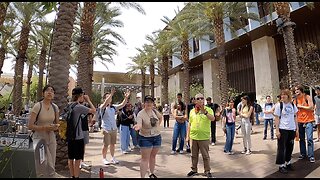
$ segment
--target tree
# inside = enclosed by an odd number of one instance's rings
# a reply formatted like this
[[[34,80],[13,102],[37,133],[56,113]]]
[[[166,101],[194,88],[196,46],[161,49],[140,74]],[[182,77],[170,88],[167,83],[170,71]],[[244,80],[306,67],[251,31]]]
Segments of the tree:
[[[68,89],[70,62],[71,57],[70,55],[71,53],[70,48],[72,39],[73,27],[78,7],[78,2],[60,2],[55,27],[53,31],[52,47],[52,51],[50,55],[51,59],[49,63],[49,84],[55,87],[55,97],[54,101],[58,106],[61,113],[63,109],[67,104]],[[57,143],[56,168],[59,169],[63,168],[64,169],[67,165],[67,147],[66,143],[58,135]]]
[[[233,36],[237,36],[236,31],[240,29],[244,29],[245,25],[244,26],[243,22],[248,19],[258,20],[258,18],[255,14],[246,12],[248,7],[252,7],[251,3],[241,2],[195,2],[187,5],[183,15],[183,17],[192,21],[196,24],[201,25],[202,31],[207,33],[212,32],[209,34],[214,35],[215,42],[217,49],[216,56],[219,62],[219,71],[218,76],[220,83],[218,90],[219,90],[221,101],[222,104],[226,104],[227,101],[229,84],[227,80],[227,74],[225,56],[225,46],[224,25],[230,29]],[[225,17],[230,19],[228,21],[224,21]]]
[[[6,17],[6,13],[10,2],[0,2],[0,27],[1,29]]]
[[[294,38],[293,28],[295,25],[295,23],[291,21],[290,14],[290,3],[288,2],[273,2],[272,5],[274,8],[278,16],[277,22],[278,30],[283,36],[285,47],[287,59],[288,72],[288,76],[289,84],[290,88],[302,83],[301,75],[300,75],[298,63],[298,57],[296,52],[296,48]],[[309,4],[307,5],[311,8],[313,7],[313,3]],[[269,9],[273,10],[273,7]]]
[[[26,52],[28,47],[29,39],[28,41],[29,35],[29,33],[32,27],[31,24],[32,24],[36,21],[41,20],[41,19],[45,13],[49,13],[46,11],[43,12],[39,11],[40,5],[40,3],[19,2],[19,3],[15,2],[14,4],[13,2],[13,8],[17,14],[21,16],[17,16],[18,20],[21,22],[22,26],[20,34],[20,37],[18,45],[18,54],[16,59],[15,70],[14,80],[13,99],[14,114],[19,115],[21,111],[22,107],[22,101],[21,97],[22,93],[23,75],[24,63],[26,60]]]

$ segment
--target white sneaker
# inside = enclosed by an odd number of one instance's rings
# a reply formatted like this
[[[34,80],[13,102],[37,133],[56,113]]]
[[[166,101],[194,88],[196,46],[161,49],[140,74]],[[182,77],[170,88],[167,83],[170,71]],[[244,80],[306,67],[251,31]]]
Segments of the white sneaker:
[[[80,163],[80,168],[83,168],[81,167],[86,168],[91,167],[91,165],[89,165],[83,162]]]
[[[244,154],[249,155],[251,154],[251,150],[246,150],[248,151]]]
[[[128,154],[128,151],[122,151],[122,154]]]
[[[103,164],[108,165],[112,164],[110,163],[112,162],[107,161],[109,160],[103,159]]]
[[[113,157],[111,161],[113,164],[119,164],[119,161],[117,160]]]
[[[175,155],[176,153],[176,151],[171,151],[171,155]]]
[[[212,146],[215,146],[215,143],[211,143]]]
[[[180,150],[179,153],[182,154],[185,152],[182,150]]]

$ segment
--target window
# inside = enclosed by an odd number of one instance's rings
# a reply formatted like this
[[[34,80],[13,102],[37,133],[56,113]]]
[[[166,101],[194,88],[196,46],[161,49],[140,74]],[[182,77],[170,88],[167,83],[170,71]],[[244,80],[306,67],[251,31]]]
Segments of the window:
[[[270,14],[270,6],[271,6],[270,2],[257,2],[258,6],[259,14],[260,18],[262,18]]]

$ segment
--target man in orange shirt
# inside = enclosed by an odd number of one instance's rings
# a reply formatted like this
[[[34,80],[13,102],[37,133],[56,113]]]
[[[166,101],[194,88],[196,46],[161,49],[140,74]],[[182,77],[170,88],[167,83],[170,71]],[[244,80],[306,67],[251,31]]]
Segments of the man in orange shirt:
[[[307,155],[310,162],[313,163],[315,162],[314,153],[313,131],[313,126],[312,122],[314,121],[313,104],[312,98],[308,95],[305,94],[302,86],[300,85],[299,85],[294,88],[296,97],[294,101],[298,109],[297,116],[298,123],[299,129],[299,136],[300,154],[299,159],[303,159],[307,157]],[[306,149],[305,134],[307,135],[307,146],[308,154],[306,153]]]

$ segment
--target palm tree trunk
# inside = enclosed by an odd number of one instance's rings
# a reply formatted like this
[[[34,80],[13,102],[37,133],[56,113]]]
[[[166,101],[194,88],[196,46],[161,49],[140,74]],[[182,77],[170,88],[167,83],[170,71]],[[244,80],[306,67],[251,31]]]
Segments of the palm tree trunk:
[[[49,65],[49,75],[48,79],[50,84],[55,87],[55,97],[54,101],[58,106],[61,113],[63,109],[67,104],[68,102],[67,100],[68,92],[69,74],[71,54],[71,50],[70,50],[72,38],[71,38],[73,31],[73,27],[75,20],[78,7],[78,2],[60,2],[60,4],[54,31],[53,34],[51,58]],[[56,169],[63,169],[67,168],[67,144],[57,135],[57,140]]]
[[[219,81],[220,81],[218,90],[220,91],[220,99],[222,104],[226,104],[227,102],[228,90],[229,85],[227,79],[227,74],[225,56],[225,48],[224,46],[225,42],[223,25],[223,21],[222,19],[218,19],[214,21],[214,27],[213,29],[215,40],[217,44],[217,53],[219,64],[219,77],[218,75]]]
[[[18,55],[16,59],[15,70],[14,80],[13,99],[14,115],[19,116],[22,109],[22,95],[23,75],[24,63],[26,60],[26,53],[28,46],[28,40],[30,29],[30,24],[26,24],[22,26],[18,48]]]
[[[38,81],[37,96],[37,101],[41,101],[40,100],[42,97],[43,81],[43,77],[45,66],[47,50],[47,47],[45,46],[43,46],[41,50],[41,51],[39,59],[39,77]]]
[[[151,92],[151,96],[155,98],[154,90],[155,86],[154,88],[155,81],[154,83],[155,75],[155,67],[153,61],[150,65],[150,80]]]
[[[169,80],[168,73],[168,65],[169,61],[168,56],[163,56],[162,61],[162,77],[161,82],[162,80],[162,87],[161,91],[162,95],[162,107],[164,107],[164,104],[169,104],[168,89],[168,78]]]
[[[142,102],[145,96],[145,76],[146,78],[145,71],[143,70],[141,70],[141,76],[142,80],[141,81],[141,91],[142,91],[141,95],[142,97],[141,96]]]
[[[2,27],[5,20],[6,14],[7,9],[10,2],[0,2],[0,28]]]
[[[187,104],[189,103],[190,99],[190,87],[189,70],[189,44],[187,40],[182,43],[182,52],[181,50],[183,65],[184,85],[184,103]]]
[[[0,47],[0,78],[3,72],[2,69],[4,63],[6,51],[4,47]]]
[[[81,33],[80,44],[78,60],[79,60],[78,65],[78,71],[77,84],[84,89],[84,90],[90,97],[92,93],[92,88],[93,56],[93,49],[92,51],[93,46],[92,44],[94,24],[95,18],[96,6],[96,2],[85,2],[81,19]]]
[[[33,68],[33,64],[31,62],[29,65],[27,77],[27,81],[26,85],[27,83],[26,92],[26,103],[28,106],[26,107],[29,107],[30,95],[30,86],[32,83],[31,81]]]
[[[291,88],[296,85],[301,83],[301,77],[300,79],[301,74],[299,72],[298,58],[297,56],[295,43],[294,38],[293,27],[296,23],[291,22],[290,15],[290,7],[289,2],[274,2],[274,6],[277,14],[278,14],[279,18],[281,18],[283,22],[283,27],[279,27],[278,31],[283,35],[286,53],[287,58],[288,74],[289,84],[290,88]]]

